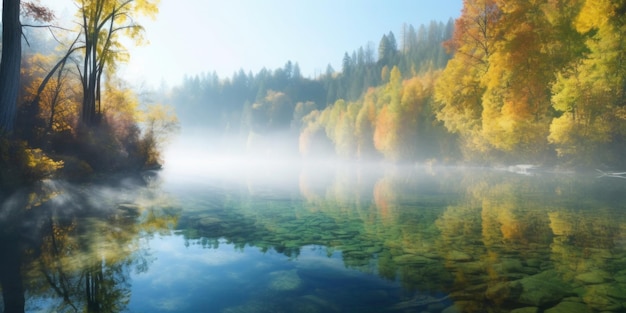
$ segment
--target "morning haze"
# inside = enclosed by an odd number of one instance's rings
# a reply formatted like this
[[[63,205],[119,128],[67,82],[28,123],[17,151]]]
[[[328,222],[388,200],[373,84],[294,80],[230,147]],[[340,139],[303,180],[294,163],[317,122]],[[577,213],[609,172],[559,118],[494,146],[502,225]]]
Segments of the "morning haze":
[[[0,312],[360,312],[546,312],[626,312],[625,152],[626,129],[625,5],[607,0],[531,1],[470,0],[430,1],[282,1],[66,0],[48,4],[25,0],[3,2],[0,89]]]

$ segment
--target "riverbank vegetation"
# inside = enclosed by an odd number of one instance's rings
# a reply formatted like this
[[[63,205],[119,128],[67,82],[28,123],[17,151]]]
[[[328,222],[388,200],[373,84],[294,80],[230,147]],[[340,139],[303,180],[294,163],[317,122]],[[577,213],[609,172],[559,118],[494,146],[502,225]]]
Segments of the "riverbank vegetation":
[[[158,10],[156,1],[76,0],[75,31],[54,26],[55,13],[35,2],[10,1],[12,8],[3,7],[3,28],[1,81],[3,90],[0,106],[0,186],[17,186],[54,175],[72,179],[83,179],[99,174],[147,169],[160,167],[160,146],[170,133],[178,128],[178,123],[173,111],[165,106],[141,99],[116,72],[119,66],[128,60],[129,56],[122,44],[122,39],[141,44],[143,28],[134,22],[137,16],[154,17]]]
[[[350,160],[381,159],[396,162],[425,162],[492,164],[530,163],[557,166],[617,167],[624,165],[623,154],[626,148],[626,120],[625,3],[605,0],[531,1],[465,0],[460,17],[447,23],[434,22],[416,28],[405,24],[399,37],[390,32],[382,37],[375,51],[372,43],[344,55],[341,71],[335,71],[330,65],[325,73],[313,78],[302,77],[297,63],[287,62],[283,68],[261,71],[255,74],[239,71],[230,78],[220,78],[214,73],[186,78],[181,85],[174,88],[167,99],[175,105],[184,124],[210,130],[221,138],[229,136],[228,145],[215,144],[217,150],[243,151],[254,155],[292,152],[307,157],[329,154]]]

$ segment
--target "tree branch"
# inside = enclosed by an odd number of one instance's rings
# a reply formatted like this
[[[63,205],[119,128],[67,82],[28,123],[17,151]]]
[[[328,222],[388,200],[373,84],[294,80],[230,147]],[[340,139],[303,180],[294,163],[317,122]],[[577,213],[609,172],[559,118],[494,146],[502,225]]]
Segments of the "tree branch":
[[[26,24],[22,24],[22,27],[42,28],[54,28],[63,30],[68,31],[72,31],[69,29],[58,26],[52,25],[38,25]]]
[[[70,48],[63,58],[58,62],[46,76],[42,81],[32,102],[35,106],[39,102],[41,94],[45,88],[47,84],[56,71],[60,67],[64,66],[67,61],[74,51],[78,50],[83,48],[83,46],[74,47],[78,40],[79,35],[73,42],[70,46]]]

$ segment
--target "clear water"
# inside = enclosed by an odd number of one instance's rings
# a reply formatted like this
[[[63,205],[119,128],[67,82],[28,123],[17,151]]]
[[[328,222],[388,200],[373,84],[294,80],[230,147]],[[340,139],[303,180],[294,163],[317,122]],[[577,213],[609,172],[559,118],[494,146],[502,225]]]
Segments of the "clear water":
[[[304,166],[273,162],[237,164],[217,161],[200,172],[197,166],[176,166],[151,175],[148,187],[128,178],[106,184],[73,185],[52,181],[2,197],[0,241],[3,302],[9,312],[23,295],[25,312],[481,312],[626,312],[626,180],[589,174],[550,173],[541,171],[516,173],[507,170],[345,165]]]

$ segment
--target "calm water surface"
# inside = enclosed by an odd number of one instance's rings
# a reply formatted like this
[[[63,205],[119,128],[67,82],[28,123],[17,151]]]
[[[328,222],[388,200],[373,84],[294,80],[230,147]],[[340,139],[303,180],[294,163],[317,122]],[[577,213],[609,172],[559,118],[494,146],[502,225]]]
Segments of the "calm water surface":
[[[2,196],[0,218],[1,279],[4,311],[51,312],[491,312],[626,312],[626,180],[587,174],[568,174],[539,171],[526,175],[503,170],[341,165],[309,166],[256,163],[240,167],[215,161],[211,171],[175,166],[158,173],[148,173],[148,186],[129,178],[105,184],[74,185],[50,180],[38,186]]]

